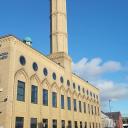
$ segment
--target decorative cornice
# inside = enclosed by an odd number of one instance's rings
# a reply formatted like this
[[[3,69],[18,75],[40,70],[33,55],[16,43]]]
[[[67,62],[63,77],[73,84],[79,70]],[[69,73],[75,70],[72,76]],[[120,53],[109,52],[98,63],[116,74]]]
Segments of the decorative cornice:
[[[57,52],[59,53],[54,53],[49,55],[48,57],[51,59],[55,59],[53,60],[58,59],[59,59],[63,57],[64,58],[70,61],[71,61],[71,59],[66,53],[62,52]]]
[[[67,38],[68,34],[64,32],[59,31],[57,32],[52,33],[51,32],[50,37],[54,35],[56,36],[57,35],[65,35]]]
[[[0,43],[5,42],[5,43],[16,42],[17,40],[14,36],[10,35],[6,36],[0,37]]]
[[[56,11],[52,13],[51,12],[50,17],[58,15],[64,15],[65,17],[66,18],[67,18],[66,14],[64,12]]]

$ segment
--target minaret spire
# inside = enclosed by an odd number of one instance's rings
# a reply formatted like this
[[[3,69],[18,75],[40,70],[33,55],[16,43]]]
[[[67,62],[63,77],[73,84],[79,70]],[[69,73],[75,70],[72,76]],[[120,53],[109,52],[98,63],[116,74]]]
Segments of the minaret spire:
[[[66,0],[50,0],[50,36],[51,50],[51,54],[61,52],[67,53],[68,55],[68,48],[67,33],[67,21],[66,6]]]

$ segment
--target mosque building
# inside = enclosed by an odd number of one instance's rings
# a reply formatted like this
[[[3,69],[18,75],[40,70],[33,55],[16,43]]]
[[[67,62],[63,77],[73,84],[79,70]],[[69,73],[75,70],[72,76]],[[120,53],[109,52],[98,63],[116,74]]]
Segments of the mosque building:
[[[32,41],[28,36],[25,40],[21,40],[11,35],[0,37],[0,128],[101,128],[100,107],[100,93],[99,89],[89,83],[89,82],[82,79],[78,76],[72,73],[71,65],[72,61],[68,53],[68,46],[67,23],[66,4],[66,0],[50,0],[50,45],[51,51],[49,56],[44,55],[38,51],[32,48]]]

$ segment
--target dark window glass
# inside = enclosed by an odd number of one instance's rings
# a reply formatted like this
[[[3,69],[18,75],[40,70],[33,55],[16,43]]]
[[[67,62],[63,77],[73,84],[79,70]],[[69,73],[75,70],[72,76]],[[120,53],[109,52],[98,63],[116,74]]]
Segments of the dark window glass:
[[[96,105],[95,108],[95,116],[97,114],[96,111]]]
[[[31,127],[32,128],[37,128],[37,118],[31,118],[31,125],[30,123]]]
[[[60,82],[63,83],[64,83],[64,80],[62,76],[60,78]]]
[[[48,90],[44,89],[43,90],[43,105],[48,106]]]
[[[79,112],[82,112],[81,100],[80,102],[79,100]]]
[[[26,63],[25,57],[24,56],[20,56],[20,64],[24,66]]]
[[[74,101],[74,111],[77,111],[77,103],[75,98]]]
[[[31,87],[31,102],[37,104],[38,94],[38,87],[33,85]]]
[[[24,126],[24,118],[22,117],[16,117],[15,126],[15,128],[23,128]]]
[[[98,110],[98,115],[100,115],[99,107],[97,108]]]
[[[84,109],[84,113],[86,113],[86,103],[85,102],[83,103]]]
[[[93,94],[94,99],[95,98],[95,94]]]
[[[74,122],[75,128],[78,128],[77,121]]]
[[[90,124],[90,128],[91,128],[91,122]]]
[[[52,76],[55,81],[56,79],[56,74],[53,72]]]
[[[90,96],[92,97],[92,92],[90,92]]]
[[[21,81],[18,81],[17,92],[17,100],[20,101],[25,101],[25,83]]]
[[[98,124],[96,122],[96,128],[98,128]]]
[[[52,92],[52,105],[53,107],[57,107],[57,93],[56,92]]]
[[[73,85],[73,89],[77,88],[76,87],[74,82]]]
[[[67,101],[68,105],[67,103],[68,106],[68,110],[71,110],[71,98],[69,97],[67,97]]]
[[[89,95],[89,91],[87,89],[87,97]]]
[[[98,96],[96,96],[96,97],[98,101]]]
[[[80,86],[78,86],[78,90],[80,93]]]
[[[95,128],[94,123],[93,124],[93,128]]]
[[[80,122],[80,128],[82,128],[82,122]]]
[[[83,128],[87,128],[87,122],[85,122],[85,127]]]
[[[67,85],[70,86],[70,82],[71,81],[67,80]]]
[[[48,71],[45,67],[43,70],[44,75],[47,76],[48,75]]]
[[[90,115],[90,105],[88,103],[88,112]]]
[[[85,89],[83,87],[83,93],[85,93]]]
[[[48,128],[48,119],[43,119],[43,125],[42,123],[43,127],[42,125],[43,128]]]
[[[65,128],[65,120],[62,120],[61,123],[61,128]]]
[[[36,62],[34,62],[33,65],[33,70],[36,71],[38,70],[38,66]]]
[[[57,120],[53,120],[53,127],[51,128],[57,128]]]
[[[72,122],[70,121],[68,121],[68,128],[72,128]]]
[[[64,95],[61,95],[61,109],[64,109]]]

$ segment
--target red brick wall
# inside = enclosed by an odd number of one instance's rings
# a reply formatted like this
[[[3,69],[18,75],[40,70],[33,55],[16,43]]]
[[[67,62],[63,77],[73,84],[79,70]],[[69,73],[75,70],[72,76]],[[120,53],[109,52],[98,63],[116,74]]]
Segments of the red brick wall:
[[[123,128],[123,126],[121,114],[120,115],[118,121],[118,128]]]

